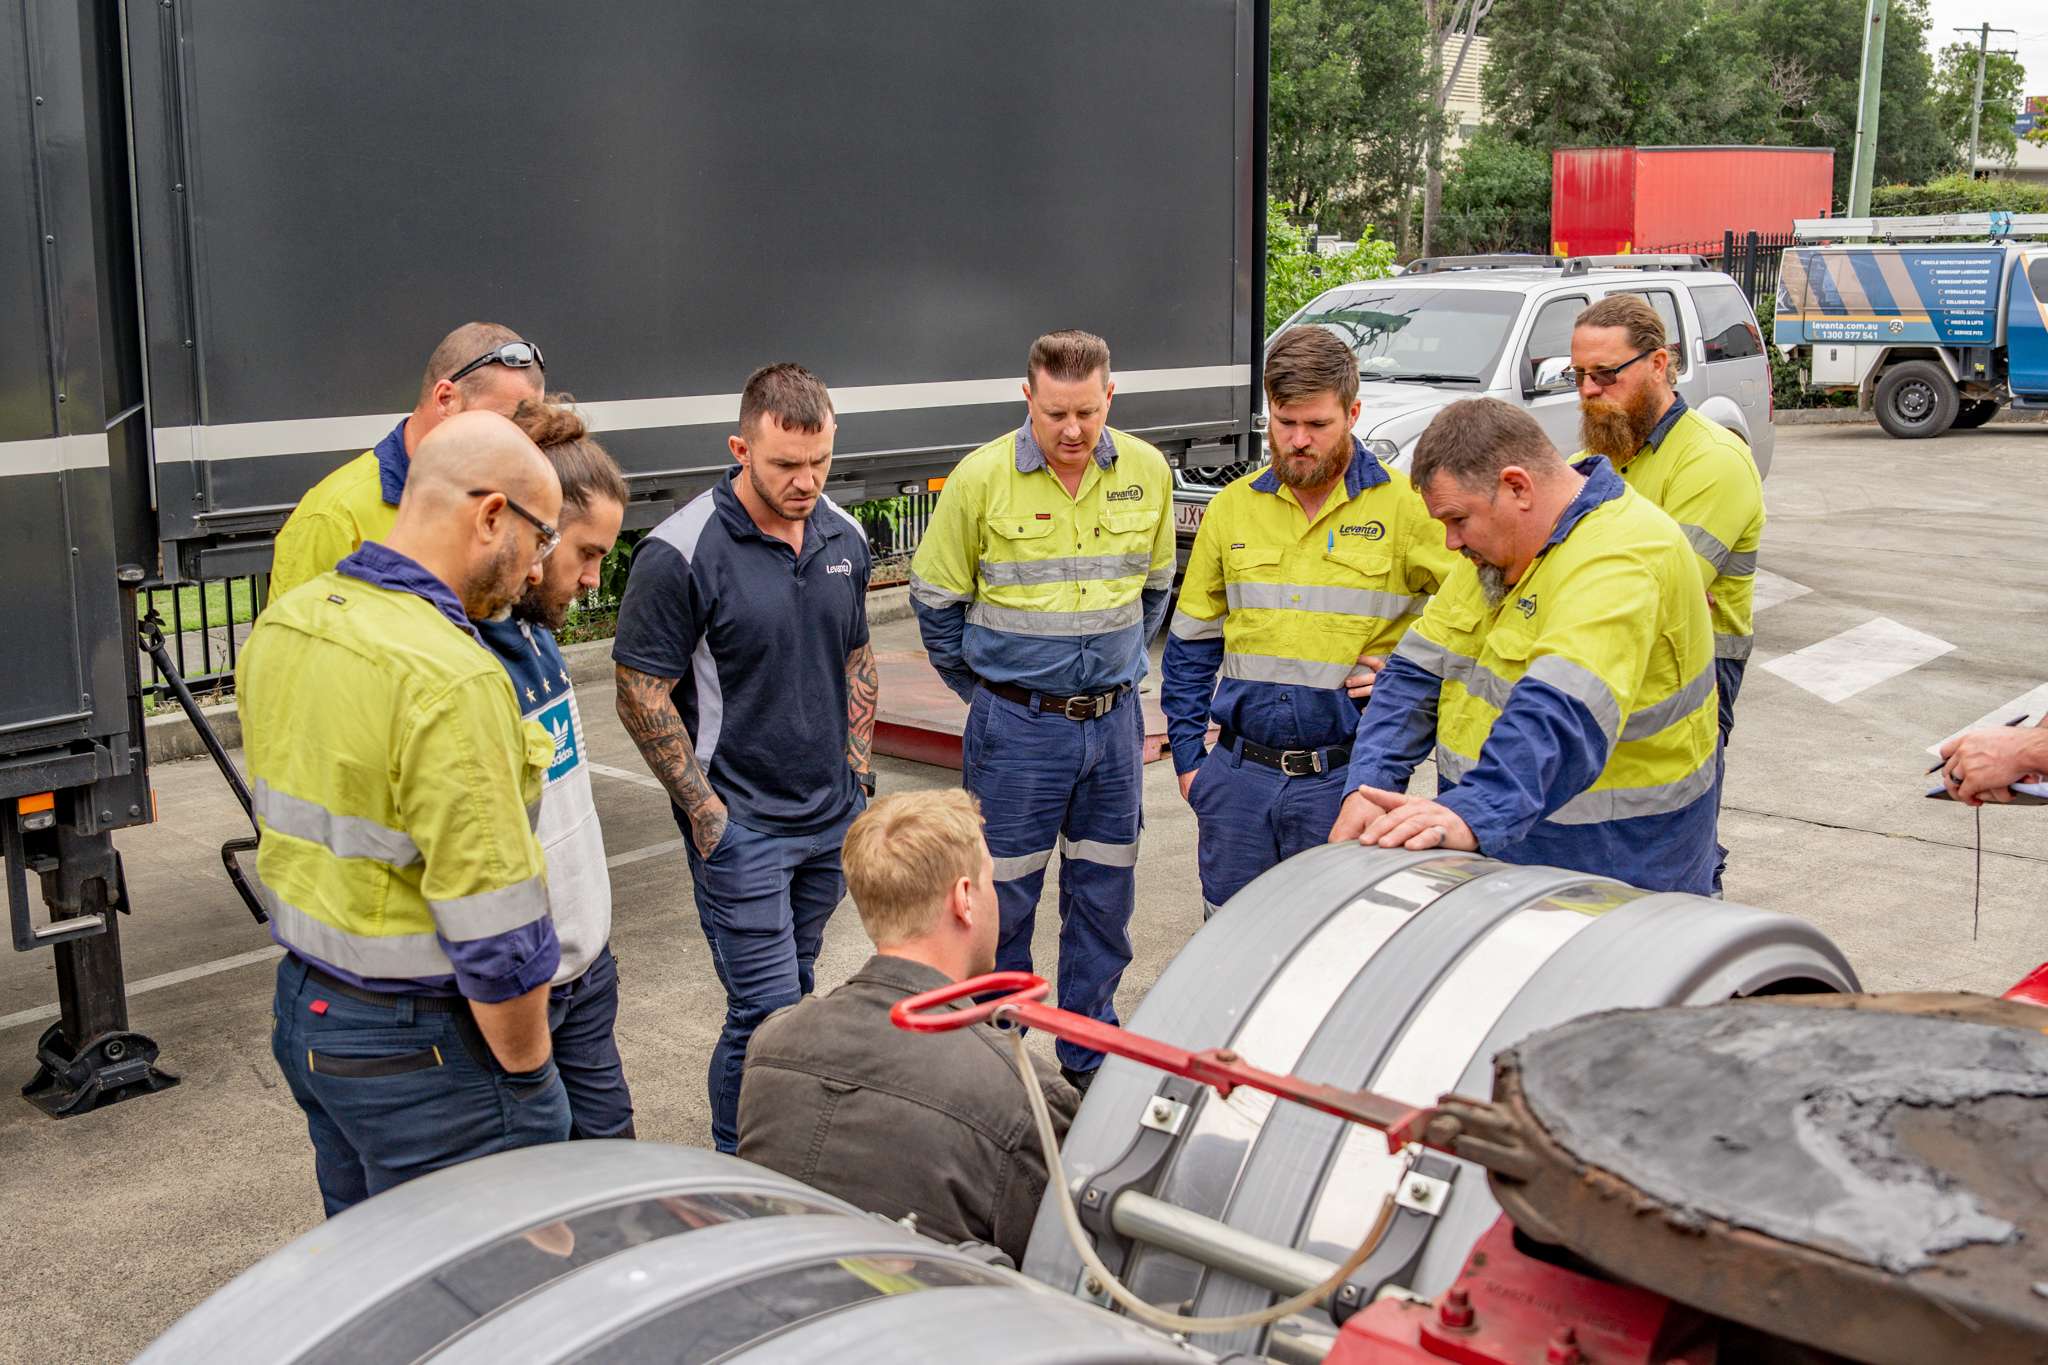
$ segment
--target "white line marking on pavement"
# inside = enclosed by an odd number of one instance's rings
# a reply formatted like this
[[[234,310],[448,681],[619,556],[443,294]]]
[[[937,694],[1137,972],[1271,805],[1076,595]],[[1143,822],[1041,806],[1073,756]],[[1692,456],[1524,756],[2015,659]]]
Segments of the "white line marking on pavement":
[[[129,998],[282,956],[284,949],[274,944],[269,946],[130,983],[126,989]],[[622,852],[607,859],[606,865],[609,870],[682,850],[682,841],[679,837],[640,848]],[[60,1010],[57,1005],[43,1005],[0,1017],[0,1031],[58,1017]],[[627,778],[635,775],[622,773]]]
[[[1831,703],[1837,703],[1953,650],[1954,645],[1881,616],[1790,654],[1763,663],[1763,668]]]
[[[1753,592],[1753,611],[1762,611],[1811,592],[1810,587],[1760,568],[1755,574]]]
[[[666,790],[661,782],[649,774],[635,772],[600,763],[593,762],[588,765],[592,773],[663,791]]]
[[[1960,735],[1972,730],[2001,726],[2024,713],[2024,724],[2038,724],[2048,709],[2048,683],[2043,683],[2026,693],[1994,709],[1971,724],[1947,736],[1926,750],[1932,756],[1939,756],[1940,747]]]

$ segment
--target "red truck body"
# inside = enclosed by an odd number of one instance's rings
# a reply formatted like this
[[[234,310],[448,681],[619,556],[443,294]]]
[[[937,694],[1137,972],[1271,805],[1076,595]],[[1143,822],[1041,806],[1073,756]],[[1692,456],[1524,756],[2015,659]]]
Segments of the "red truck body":
[[[1753,147],[1620,147],[1557,149],[1553,154],[1551,249],[1558,255],[1628,254],[1719,242],[1725,229],[1789,235],[1795,219],[1828,216],[1832,204],[1833,149],[1823,148]]]

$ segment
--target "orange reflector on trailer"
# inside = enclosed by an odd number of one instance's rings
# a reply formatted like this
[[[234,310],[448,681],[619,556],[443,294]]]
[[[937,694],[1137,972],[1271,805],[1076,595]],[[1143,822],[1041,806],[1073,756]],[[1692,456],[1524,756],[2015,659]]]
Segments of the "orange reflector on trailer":
[[[946,483],[946,478],[942,476],[938,477],[934,477],[926,479],[926,486],[928,491],[940,491]]]
[[[54,810],[54,791],[47,791],[42,793],[19,797],[17,804],[18,814],[25,815]]]

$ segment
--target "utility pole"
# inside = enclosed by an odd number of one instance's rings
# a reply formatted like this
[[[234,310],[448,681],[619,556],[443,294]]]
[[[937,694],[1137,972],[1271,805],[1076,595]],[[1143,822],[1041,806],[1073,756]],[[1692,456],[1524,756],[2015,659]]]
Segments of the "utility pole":
[[[1492,9],[1493,0],[1468,0],[1456,0],[1447,23],[1439,24],[1440,0],[1427,0],[1426,22],[1433,47],[1430,72],[1437,85],[1433,93],[1431,120],[1426,133],[1426,173],[1420,255],[1432,253],[1442,191],[1442,162],[1441,147],[1443,116],[1449,93],[1461,75],[1480,23]],[[1462,37],[1455,60],[1446,74],[1442,66],[1443,49],[1462,27]]]
[[[1866,24],[1864,33],[1859,105],[1853,153],[1848,217],[1868,216],[1875,168],[1886,19],[1890,0],[1867,0]]]
[[[1995,29],[1984,21],[1976,30],[1979,40],[1971,114],[1971,126],[1968,155],[1964,173],[1974,179],[1980,137],[1981,115],[1989,36],[1992,31],[2016,34],[2016,30],[2001,28]],[[1955,31],[1966,34],[1971,30],[1958,27]]]

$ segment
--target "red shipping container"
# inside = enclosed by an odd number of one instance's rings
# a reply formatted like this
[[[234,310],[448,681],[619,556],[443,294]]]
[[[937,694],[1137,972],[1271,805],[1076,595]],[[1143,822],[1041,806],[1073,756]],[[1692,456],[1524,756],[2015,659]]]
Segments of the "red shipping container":
[[[1827,216],[1831,212],[1833,180],[1832,148],[1730,147],[1567,148],[1553,151],[1551,248],[1558,256],[1620,254],[1719,245],[1725,230],[1789,235],[1795,219]]]

